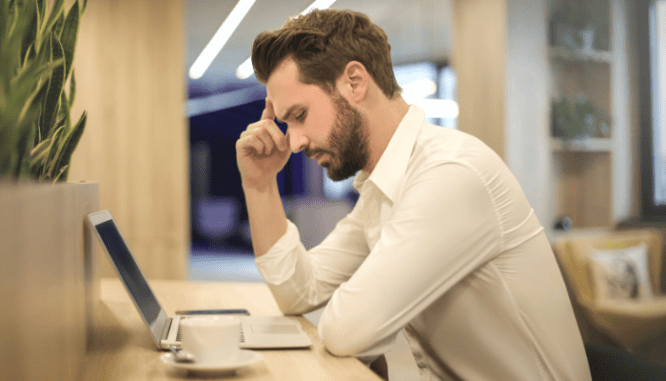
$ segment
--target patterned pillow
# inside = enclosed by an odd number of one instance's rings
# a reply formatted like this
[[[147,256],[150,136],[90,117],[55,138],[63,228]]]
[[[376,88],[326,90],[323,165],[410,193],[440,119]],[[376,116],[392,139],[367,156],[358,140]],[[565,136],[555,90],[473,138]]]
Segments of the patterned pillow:
[[[593,250],[590,256],[592,274],[596,295],[600,298],[638,300],[653,297],[649,278],[647,248],[646,243],[636,246],[622,249],[610,250]]]

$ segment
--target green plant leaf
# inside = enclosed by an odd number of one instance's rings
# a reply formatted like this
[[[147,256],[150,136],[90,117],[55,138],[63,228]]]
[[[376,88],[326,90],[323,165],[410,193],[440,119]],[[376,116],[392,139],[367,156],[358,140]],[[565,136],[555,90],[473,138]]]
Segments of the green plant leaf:
[[[45,77],[54,68],[63,63],[61,62],[52,62],[54,63],[49,63],[34,71],[35,75],[32,79],[32,81],[27,80],[20,82],[14,92],[15,96],[14,96],[16,104],[23,104],[23,108],[20,112],[18,119],[19,122],[25,118],[28,113],[32,115],[41,115],[42,103],[48,89],[49,82],[46,78],[39,83],[39,78]],[[38,104],[40,107],[36,110],[31,110],[34,103]]]
[[[42,119],[41,115],[43,111],[42,102],[45,97],[48,90],[48,81],[43,81],[40,87],[36,88],[35,92],[29,97],[20,99],[24,99],[25,103],[24,109],[19,116],[19,120],[21,120],[29,109],[33,109],[34,116],[37,124],[36,129],[35,140],[35,144],[37,144],[47,136],[42,136],[42,128],[41,127]]]
[[[25,51],[24,57],[20,65],[22,67],[26,66],[31,55],[34,55],[34,44],[30,44],[27,48],[26,53]]]
[[[43,23],[46,17],[47,5],[47,1],[45,0],[37,0],[37,7],[40,19]]]
[[[27,20],[24,24],[20,23],[25,27],[21,30],[15,30],[15,36],[19,38],[22,45],[21,52],[21,57],[23,57],[28,50],[30,45],[34,45],[33,50],[34,54],[38,53],[41,42],[38,45],[37,36],[37,31],[39,27],[39,22],[36,10],[37,6],[34,0],[29,0],[24,6],[19,17],[23,20]]]
[[[71,127],[70,118],[70,105],[66,94],[64,90],[61,94],[60,105],[60,109],[58,115],[59,120],[58,125],[64,125],[66,131],[69,131]]]
[[[44,172],[47,165],[54,155],[55,151],[56,151],[54,147],[57,143],[64,131],[64,127],[62,125],[60,128],[56,129],[53,135],[47,138],[31,151],[31,171],[38,177],[43,172]]]
[[[17,3],[12,3],[12,10],[9,9],[7,3],[3,1],[1,9],[1,17],[8,21],[0,24],[0,69],[0,86],[4,87],[4,92],[8,93],[11,80],[14,77],[21,66],[21,58],[25,55],[21,54],[28,49],[30,45],[29,36],[34,34],[32,29],[33,25],[35,9],[34,2],[30,2],[19,8]],[[22,53],[17,55],[18,51]]]
[[[35,3],[35,27],[36,25],[35,32],[35,37],[37,42],[38,40],[37,47],[41,46],[42,41],[41,36],[43,36],[43,32],[42,27],[43,27],[46,10],[46,0],[37,0]]]
[[[69,100],[69,106],[72,107],[74,103],[76,92],[75,70],[72,70],[70,81]]]
[[[65,79],[67,79],[72,67],[77,39],[80,17],[80,10],[78,1],[75,1],[68,13],[65,22],[62,32],[61,39],[66,64],[65,71]]]
[[[60,170],[57,176],[53,179],[53,183],[55,183],[61,181],[66,181],[68,173],[69,166],[68,165],[64,165]]]
[[[16,2],[12,4],[12,9],[11,11],[13,15],[11,18],[12,21],[5,36],[4,37],[4,32],[2,37],[3,41],[11,36],[12,36],[18,22],[19,16],[19,8]],[[1,19],[9,19],[8,12],[9,14],[9,9],[4,8],[4,5],[0,14]]]
[[[18,130],[18,135],[16,155],[16,162],[13,177],[16,178],[20,178],[24,174],[29,174],[29,154],[32,149],[34,129],[29,128]]]
[[[83,112],[82,116],[67,136],[61,148],[63,149],[59,152],[58,159],[54,167],[55,173],[59,173],[61,167],[65,167],[69,165],[73,153],[80,140],[81,137],[84,131],[87,118],[86,112]],[[61,179],[61,181],[65,181],[67,177],[66,173]]]
[[[44,140],[43,140],[34,147],[30,153],[31,158],[36,158],[40,156],[42,156],[48,151],[46,150],[49,145],[52,139],[48,138]]]
[[[65,81],[65,70],[63,65],[54,68],[50,78],[49,87],[43,105],[41,129],[41,136],[47,136],[49,131],[53,128],[58,112],[60,105],[60,96],[63,90]],[[58,37],[56,34],[51,34],[51,38],[53,49],[53,58],[58,59],[63,58],[63,49]]]
[[[65,138],[64,137],[65,133],[63,127],[57,129],[54,134],[50,138],[51,141],[46,156],[41,163],[36,163],[41,169],[40,175],[40,179],[50,178],[52,174],[63,146],[62,142]]]
[[[61,35],[64,26],[65,16],[64,11],[58,18],[52,29],[53,32],[59,35]]]
[[[25,87],[33,87],[39,84],[44,78],[49,76],[54,69],[64,64],[64,59],[59,59],[61,60],[48,61],[41,65],[37,62],[31,62],[25,66],[17,76],[12,79],[10,86],[17,89],[14,93],[24,95],[30,92],[30,90],[21,92],[17,90]]]
[[[41,30],[41,34],[47,34],[53,31],[53,27],[61,16],[65,9],[65,0],[55,0],[55,2],[52,9],[48,20],[43,26]]]
[[[24,66],[23,64],[12,79],[12,86],[17,86],[18,83],[22,83],[28,81],[33,80],[36,75],[29,70],[35,70],[42,65],[47,64],[52,61],[51,54],[51,43],[48,48],[44,48],[37,52],[35,44],[32,44],[27,47],[28,50],[23,53],[26,57]],[[31,55],[30,52],[34,52]]]
[[[26,172],[26,167],[24,163],[29,157],[29,153],[32,149],[36,129],[32,127],[35,123],[38,108],[34,104],[32,109],[33,113],[28,113],[26,117],[22,120],[15,119],[13,115],[8,115],[4,114],[0,115],[0,123],[10,128],[0,129],[0,176],[8,176],[15,178]]]

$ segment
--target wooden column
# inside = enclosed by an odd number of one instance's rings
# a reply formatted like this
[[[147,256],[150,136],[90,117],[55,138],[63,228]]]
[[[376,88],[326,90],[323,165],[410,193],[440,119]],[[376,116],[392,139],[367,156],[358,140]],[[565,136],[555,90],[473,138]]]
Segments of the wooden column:
[[[74,116],[78,116],[84,109],[88,114],[88,120],[82,140],[73,157],[69,180],[91,180],[100,183],[100,208],[111,211],[144,273],[150,278],[184,279],[190,244],[189,212],[189,136],[183,105],[186,98],[186,83],[184,65],[184,1],[118,0],[98,0],[89,2],[82,19],[74,65],[77,87]],[[102,255],[102,275],[116,276],[106,256]]]
[[[503,158],[517,179],[540,220],[548,225],[552,219],[552,203],[549,192],[550,172],[549,123],[550,107],[549,94],[550,90],[547,33],[546,0],[454,0],[455,39],[452,62],[457,74],[457,94],[460,110],[458,122],[459,129],[478,137]]]
[[[458,128],[481,139],[503,158],[505,157],[505,58],[506,34],[506,0],[455,0],[453,6],[454,11],[455,33],[454,51],[452,62],[457,74],[457,95],[460,111],[458,119]]]

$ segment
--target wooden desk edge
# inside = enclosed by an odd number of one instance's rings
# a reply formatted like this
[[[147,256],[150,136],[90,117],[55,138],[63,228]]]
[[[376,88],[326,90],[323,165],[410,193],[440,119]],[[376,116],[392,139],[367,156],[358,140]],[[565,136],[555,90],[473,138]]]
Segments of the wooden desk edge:
[[[85,370],[81,379],[104,379],[113,380],[136,379],[180,379],[180,376],[164,372],[164,366],[159,359],[159,353],[140,316],[119,279],[115,278],[101,278],[101,301],[96,316],[95,331],[90,339]],[[336,380],[382,380],[356,358],[332,356],[324,347],[318,335],[317,327],[304,316],[296,316],[314,344],[310,349],[284,350],[262,350],[265,360],[251,371],[237,375],[240,379],[254,380],[309,379]],[[223,308],[247,308],[253,315],[281,315],[266,285],[262,283],[238,283],[150,280],[149,285],[168,314],[178,309]],[[220,305],[220,299],[229,299],[229,305]],[[182,377],[187,379],[187,373]]]

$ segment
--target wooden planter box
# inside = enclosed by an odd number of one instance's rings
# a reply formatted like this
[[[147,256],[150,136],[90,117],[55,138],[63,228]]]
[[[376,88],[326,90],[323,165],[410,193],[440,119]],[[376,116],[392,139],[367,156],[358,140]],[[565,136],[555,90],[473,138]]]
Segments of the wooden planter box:
[[[91,232],[84,222],[85,215],[99,209],[99,185],[95,183],[30,184],[0,183],[0,330],[0,343],[3,349],[0,359],[0,380],[77,380],[85,355],[87,342],[94,325],[95,308],[99,302],[99,274],[96,249]]]

